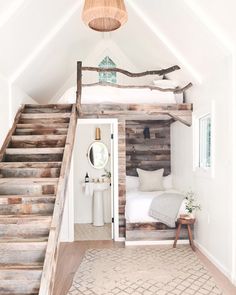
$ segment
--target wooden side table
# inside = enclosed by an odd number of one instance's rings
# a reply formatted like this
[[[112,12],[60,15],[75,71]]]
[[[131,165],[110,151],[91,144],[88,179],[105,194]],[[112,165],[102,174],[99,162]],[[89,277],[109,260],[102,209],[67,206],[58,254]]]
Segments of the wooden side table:
[[[195,251],[195,248],[192,235],[191,226],[192,225],[195,223],[195,219],[180,218],[177,220],[178,226],[176,233],[175,241],[174,242],[173,247],[176,248],[177,243],[179,236],[182,225],[187,225],[189,240],[190,245],[193,251]]]

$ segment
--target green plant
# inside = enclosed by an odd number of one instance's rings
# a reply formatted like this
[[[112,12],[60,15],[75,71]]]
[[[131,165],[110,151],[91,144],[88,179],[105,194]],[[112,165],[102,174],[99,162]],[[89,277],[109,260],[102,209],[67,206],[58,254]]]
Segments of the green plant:
[[[104,168],[105,173],[101,176],[104,177],[105,177],[109,179],[111,178],[111,172],[105,169]]]
[[[186,209],[188,212],[189,213],[193,213],[193,211],[201,210],[201,207],[199,203],[197,203],[196,199],[195,201],[195,196],[194,192],[190,191],[186,193]]]

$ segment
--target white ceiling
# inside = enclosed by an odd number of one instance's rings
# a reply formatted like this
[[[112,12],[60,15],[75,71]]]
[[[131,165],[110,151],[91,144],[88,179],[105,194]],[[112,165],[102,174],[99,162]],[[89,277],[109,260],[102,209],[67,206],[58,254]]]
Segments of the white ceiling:
[[[219,62],[233,50],[236,39],[234,13],[236,6],[235,1],[227,0],[227,6],[219,0],[126,0],[129,17],[128,23],[122,28],[110,34],[97,33],[87,28],[81,21],[82,0],[42,0],[38,1],[26,0],[0,0],[0,73],[22,88],[26,93],[39,102],[47,102],[54,96],[75,71],[77,60],[86,61],[87,65],[93,60],[91,56],[98,45],[104,42],[104,47],[109,46],[108,38],[117,48],[117,53],[124,60],[124,56],[138,70],[163,68],[177,64],[181,66],[181,70],[170,75],[170,77],[183,81],[191,81],[198,84],[212,71],[216,70]]]

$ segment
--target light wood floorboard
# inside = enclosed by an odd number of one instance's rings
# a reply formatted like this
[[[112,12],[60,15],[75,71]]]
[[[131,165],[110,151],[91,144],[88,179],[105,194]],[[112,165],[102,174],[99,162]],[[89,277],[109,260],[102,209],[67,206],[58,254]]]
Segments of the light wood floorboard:
[[[55,286],[53,295],[66,295],[72,283],[74,275],[83,259],[85,253],[87,249],[96,248],[116,248],[125,247],[124,243],[118,243],[111,241],[77,241],[72,243],[61,243],[60,248],[57,270],[56,275]],[[224,295],[236,295],[236,287],[232,285],[228,279],[198,250],[197,249],[196,253],[202,262],[214,278],[220,288],[224,291]],[[160,247],[168,247],[166,246],[157,246]]]

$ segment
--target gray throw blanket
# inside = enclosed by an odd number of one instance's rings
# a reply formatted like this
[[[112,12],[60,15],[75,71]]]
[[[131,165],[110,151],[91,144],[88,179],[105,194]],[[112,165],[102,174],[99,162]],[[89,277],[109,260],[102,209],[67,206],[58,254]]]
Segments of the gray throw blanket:
[[[174,193],[165,193],[161,195],[154,198],[151,203],[149,211],[149,215],[154,218],[172,228],[176,227],[175,226],[175,223],[179,210],[183,200],[185,199],[185,196],[180,194]]]

